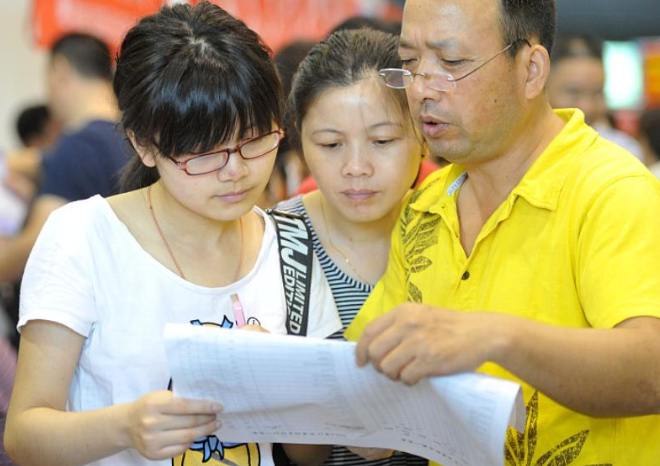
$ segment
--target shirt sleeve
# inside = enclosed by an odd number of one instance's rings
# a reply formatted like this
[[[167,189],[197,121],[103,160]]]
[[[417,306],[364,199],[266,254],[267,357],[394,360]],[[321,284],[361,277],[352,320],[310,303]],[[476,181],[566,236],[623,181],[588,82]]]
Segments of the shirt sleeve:
[[[393,231],[387,269],[384,275],[379,281],[355,318],[346,330],[344,336],[348,341],[357,341],[367,325],[373,320],[387,312],[395,306],[406,301],[406,280],[403,245],[402,222],[400,217]]]
[[[81,212],[79,206],[69,204],[52,213],[43,228],[31,253],[27,263],[21,286],[20,311],[19,321],[17,326],[19,330],[31,320],[46,320],[61,324],[86,337],[97,319],[92,280],[90,247],[85,237],[86,225],[91,215],[87,210]]]
[[[307,334],[311,337],[325,338],[335,333],[341,329],[342,325],[334,299],[332,292],[321,267],[315,254],[313,254],[312,277],[308,329]]]
[[[589,323],[595,328],[611,328],[629,318],[644,316],[660,317],[660,184],[649,176],[631,176],[616,181],[596,196],[589,207],[579,231],[576,256],[576,283],[580,300]]]

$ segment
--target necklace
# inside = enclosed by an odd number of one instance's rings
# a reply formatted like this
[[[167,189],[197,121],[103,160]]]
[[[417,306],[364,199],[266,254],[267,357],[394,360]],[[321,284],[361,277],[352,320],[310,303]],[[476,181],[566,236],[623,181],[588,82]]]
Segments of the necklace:
[[[151,194],[152,185],[150,185],[147,190],[147,200],[152,219],[161,238],[180,276],[185,280],[186,278],[159,224],[152,205]],[[244,251],[244,231],[242,217],[239,218],[240,234],[240,244],[239,263],[234,278],[234,283],[238,280],[243,261]]]
[[[319,202],[324,223],[325,230],[329,245],[338,253],[339,253],[344,260],[345,264],[349,267],[362,283],[371,284],[371,282],[363,277],[357,270],[353,265],[346,254],[337,246],[333,242],[331,238],[329,224],[326,217],[324,206],[323,197],[319,201]]]

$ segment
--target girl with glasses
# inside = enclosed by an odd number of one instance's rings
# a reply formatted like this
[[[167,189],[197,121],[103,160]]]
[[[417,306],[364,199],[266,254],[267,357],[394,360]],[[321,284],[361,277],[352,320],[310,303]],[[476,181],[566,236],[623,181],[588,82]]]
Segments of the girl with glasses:
[[[51,216],[34,248],[24,277],[19,327],[22,333],[18,372],[9,414],[6,447],[20,465],[156,465],[230,464],[238,466],[273,466],[270,444],[225,443],[214,435],[221,422],[220,404],[172,397],[162,335],[166,322],[229,328],[251,324],[278,333],[285,333],[286,307],[273,221],[254,205],[270,177],[281,135],[281,88],[269,52],[254,32],[220,8],[204,1],[194,7],[178,4],[142,20],[127,34],[121,46],[114,85],[125,131],[137,154],[122,178],[128,192],[108,199],[96,197],[66,205]],[[311,287],[308,335],[326,337],[340,328],[335,306],[318,264]],[[301,462],[294,445],[286,451]]]
[[[299,67],[292,86],[288,110],[289,130],[320,189],[282,203],[277,207],[303,216],[312,232],[314,249],[329,282],[345,329],[353,319],[387,266],[391,231],[399,215],[403,200],[413,184],[420,167],[423,149],[408,109],[404,90],[389,89],[377,74],[380,69],[400,67],[396,38],[390,34],[370,29],[338,31],[313,48]],[[426,465],[428,461],[407,454],[376,449],[348,448],[336,446],[325,465]],[[343,330],[332,336],[341,339]]]

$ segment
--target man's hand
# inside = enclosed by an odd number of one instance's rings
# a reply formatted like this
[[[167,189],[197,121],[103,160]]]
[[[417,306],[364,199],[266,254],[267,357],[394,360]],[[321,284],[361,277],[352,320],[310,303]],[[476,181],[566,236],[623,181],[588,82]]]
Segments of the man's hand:
[[[358,343],[356,352],[358,365],[362,366],[371,361],[376,369],[394,380],[400,380],[409,385],[414,384],[424,377],[450,374],[474,370],[487,361],[492,361],[507,341],[507,321],[515,319],[501,314],[481,312],[459,312],[412,303],[407,303],[397,307],[370,323],[366,328]],[[516,325],[513,321],[508,325]]]

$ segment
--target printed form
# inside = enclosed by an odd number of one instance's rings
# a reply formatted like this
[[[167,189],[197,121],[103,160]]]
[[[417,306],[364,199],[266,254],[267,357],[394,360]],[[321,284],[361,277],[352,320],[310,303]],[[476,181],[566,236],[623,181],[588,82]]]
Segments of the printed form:
[[[186,398],[215,400],[225,407],[219,417],[223,424],[216,436],[222,441],[327,444],[394,449],[421,456],[447,466],[503,465],[505,436],[509,424],[522,431],[526,419],[520,384],[475,373],[429,378],[411,387],[389,379],[370,366],[358,368],[355,362],[355,343],[180,324],[168,324],[165,330],[165,344],[175,395]]]

